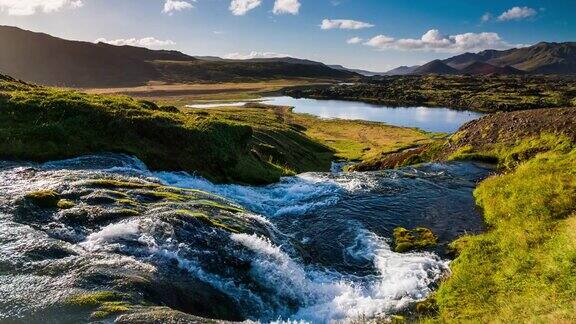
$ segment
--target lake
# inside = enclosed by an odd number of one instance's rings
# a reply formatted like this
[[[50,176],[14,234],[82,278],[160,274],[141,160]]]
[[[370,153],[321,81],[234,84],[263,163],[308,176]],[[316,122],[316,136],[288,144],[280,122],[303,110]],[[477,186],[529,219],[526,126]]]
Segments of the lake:
[[[483,117],[483,113],[466,110],[461,110],[439,107],[393,107],[353,101],[308,99],[304,98],[299,99],[286,96],[279,97],[267,97],[258,101],[266,104],[295,107],[293,112],[310,114],[316,116],[329,119],[333,118],[381,122],[391,125],[406,127],[415,127],[430,132],[453,133],[459,129],[464,123]],[[238,101],[240,102],[194,104],[186,107],[200,109],[222,107],[240,107],[253,101]]]
[[[477,119],[483,116],[484,114],[467,110],[458,110],[440,107],[436,108],[424,107],[392,107],[352,101],[332,100],[300,99],[285,96],[277,97],[265,98],[263,102],[267,104],[289,106],[295,107],[293,112],[311,114],[323,118],[333,118],[362,120],[382,122],[392,125],[407,127],[415,127],[426,131],[433,132],[453,133],[461,126],[467,122]]]

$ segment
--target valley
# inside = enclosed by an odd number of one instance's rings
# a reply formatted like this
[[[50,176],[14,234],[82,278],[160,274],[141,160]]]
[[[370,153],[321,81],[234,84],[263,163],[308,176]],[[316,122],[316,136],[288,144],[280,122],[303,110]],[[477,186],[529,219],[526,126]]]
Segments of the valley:
[[[547,1],[482,3],[450,2],[259,0],[124,0],[0,1],[0,60],[0,323],[63,324],[92,323],[148,324],[229,323],[327,324],[440,323],[575,323],[576,317],[576,55],[574,4]]]

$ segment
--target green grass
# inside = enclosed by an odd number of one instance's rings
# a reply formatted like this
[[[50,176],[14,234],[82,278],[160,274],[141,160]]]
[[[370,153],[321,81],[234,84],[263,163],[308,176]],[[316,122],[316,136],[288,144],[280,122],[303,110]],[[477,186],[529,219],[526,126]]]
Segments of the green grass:
[[[490,230],[480,235],[464,237],[451,244],[458,256],[452,264],[452,276],[441,285],[436,296],[439,308],[438,322],[461,322],[465,321],[514,323],[531,322],[567,323],[576,321],[576,149],[567,143],[565,138],[543,135],[539,137],[522,141],[513,147],[494,151],[503,165],[511,170],[507,173],[489,178],[480,184],[473,194],[482,210]]]
[[[539,153],[554,151],[552,152],[567,153],[572,149],[573,145],[571,141],[567,136],[560,134],[555,134],[543,133],[538,136],[518,139],[514,144],[504,144],[500,143],[492,144],[491,143],[479,148],[474,148],[470,145],[463,146],[448,157],[448,160],[469,160],[493,163],[498,164],[499,168],[503,170],[512,170],[525,161],[530,159]]]
[[[237,121],[230,116],[201,115],[184,113],[172,107],[160,107],[153,103],[120,96],[89,95],[74,91],[40,87],[3,79],[0,83],[0,158],[46,161],[102,152],[118,152],[137,156],[153,169],[184,170],[197,173],[211,180],[219,182],[235,182],[257,184],[277,181],[281,176],[314,169],[319,170],[329,168],[330,150],[315,142],[300,132],[283,126],[281,122],[274,121],[269,128],[257,127],[251,120]],[[273,146],[265,154],[257,147],[262,141]],[[321,159],[313,158],[318,155],[327,156]],[[283,140],[288,137],[292,142]]]
[[[417,130],[366,122],[336,120],[326,121],[308,115],[294,114],[289,107],[275,107],[255,104],[239,109],[188,109],[182,110],[124,96],[91,95],[69,90],[39,87],[7,79],[0,79],[0,159],[17,159],[39,161],[53,160],[103,152],[125,153],[138,157],[152,169],[184,171],[194,172],[212,181],[251,184],[266,184],[278,181],[281,177],[309,171],[329,171],[332,161],[337,159],[364,160],[385,152],[417,144],[429,143],[431,135]],[[94,183],[99,186],[120,187],[117,183]],[[139,187],[138,183],[125,185]]]

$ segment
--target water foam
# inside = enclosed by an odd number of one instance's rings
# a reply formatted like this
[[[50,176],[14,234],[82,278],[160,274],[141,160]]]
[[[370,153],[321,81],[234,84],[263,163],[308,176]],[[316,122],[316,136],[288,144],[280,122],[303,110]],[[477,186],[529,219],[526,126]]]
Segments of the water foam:
[[[129,240],[134,238],[140,235],[140,220],[130,220],[111,224],[103,228],[99,231],[88,235],[85,241],[80,244],[84,248],[89,251],[96,251],[102,249],[106,245],[117,242],[124,239]]]
[[[419,253],[399,254],[391,251],[385,241],[370,232],[362,231],[355,242],[353,257],[372,258],[376,271],[374,275],[361,278],[350,274],[342,274],[325,269],[306,268],[296,262],[266,239],[254,235],[234,234],[231,238],[256,253],[258,257],[253,261],[251,273],[267,287],[276,290],[278,300],[294,299],[299,301],[301,307],[294,313],[288,316],[282,315],[286,322],[299,322],[326,323],[336,321],[350,321],[366,317],[386,316],[405,308],[408,304],[424,299],[431,291],[431,285],[440,279],[448,270],[447,263],[431,253]]]
[[[284,215],[301,215],[311,210],[334,205],[339,201],[343,193],[347,191],[369,190],[375,186],[374,180],[362,175],[347,176],[343,174],[333,175],[322,173],[306,173],[291,177],[284,178],[278,183],[262,187],[234,185],[216,185],[205,179],[182,172],[158,172],[153,174],[167,185],[206,191],[225,197],[256,213],[265,215],[269,217],[276,217]]]
[[[185,241],[178,242],[172,233],[154,238],[153,231],[169,226],[153,216],[139,219],[131,219],[109,225],[87,236],[80,246],[89,252],[115,252],[120,246],[124,249],[138,249],[136,258],[144,261],[154,258],[176,260],[180,268],[187,270],[190,274],[224,292],[238,301],[243,301],[254,313],[254,318],[268,321],[280,318],[288,321],[322,323],[390,315],[427,296],[436,282],[449,271],[447,262],[430,253],[416,253],[398,254],[392,251],[385,240],[368,231],[360,230],[353,244],[343,250],[348,258],[365,260],[373,264],[373,274],[360,276],[350,273],[341,273],[328,269],[305,265],[285,252],[283,248],[268,239],[256,235],[233,234],[229,237],[239,247],[231,252],[241,256],[246,250],[254,254],[248,275],[263,288],[264,292],[254,291],[231,278],[208,272],[191,252],[195,247],[189,247]],[[101,162],[92,162],[91,158],[55,162],[44,166],[57,174],[59,169],[71,169],[81,173],[85,169],[102,172],[134,175],[144,178],[155,178],[168,185],[207,191],[227,198],[254,212],[243,216],[263,221],[261,214],[270,218],[287,214],[299,215],[316,208],[333,206],[346,191],[370,190],[375,186],[373,177],[363,174],[337,174],[309,173],[284,179],[279,183],[263,187],[250,187],[235,185],[215,185],[202,178],[182,172],[151,172],[137,159],[121,156],[108,165],[103,157]]]

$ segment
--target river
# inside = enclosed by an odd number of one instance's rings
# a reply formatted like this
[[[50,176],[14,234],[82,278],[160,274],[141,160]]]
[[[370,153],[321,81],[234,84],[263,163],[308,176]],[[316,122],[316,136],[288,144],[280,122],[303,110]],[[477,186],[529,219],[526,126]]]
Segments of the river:
[[[140,293],[153,291],[154,302],[168,303],[157,295],[176,293],[178,287],[190,287],[189,281],[200,282],[211,289],[206,300],[229,297],[231,310],[240,317],[267,322],[280,319],[319,323],[393,314],[426,297],[449,269],[442,245],[433,251],[398,254],[390,250],[391,232],[397,226],[426,226],[436,232],[443,244],[464,233],[474,233],[483,230],[481,218],[475,206],[471,193],[476,184],[491,172],[489,167],[472,163],[442,163],[391,171],[360,173],[308,173],[283,179],[280,183],[262,187],[213,184],[204,179],[181,172],[151,172],[136,158],[120,155],[100,155],[42,164],[5,162],[0,167],[0,270],[0,320],[78,322],[80,311],[57,306],[69,295],[84,289],[105,290],[114,282],[125,282],[134,276],[141,277],[153,276],[153,285]],[[110,178],[198,189],[221,196],[246,209],[250,220],[269,235],[200,232],[177,220],[177,211],[190,206],[179,204],[150,207],[140,216],[113,218],[106,222],[81,224],[69,221],[65,211],[38,212],[22,205],[22,197],[30,191],[49,188],[68,193],[81,192],[77,208],[96,215],[111,208],[100,203],[103,191],[89,191],[86,180]],[[196,287],[179,293],[192,300],[199,294]],[[213,302],[206,301],[206,312],[210,313]],[[186,307],[174,302],[170,306],[181,309]]]

